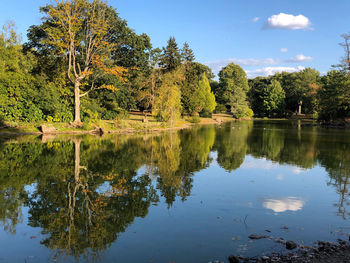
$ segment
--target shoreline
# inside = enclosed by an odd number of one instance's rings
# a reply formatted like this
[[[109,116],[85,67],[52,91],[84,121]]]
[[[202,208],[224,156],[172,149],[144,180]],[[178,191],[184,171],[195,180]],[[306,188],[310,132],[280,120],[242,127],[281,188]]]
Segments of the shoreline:
[[[127,120],[124,122],[130,126],[126,127],[113,127],[114,124],[110,125],[105,125],[113,123],[112,121],[99,121],[103,125],[95,124],[89,124],[93,129],[84,130],[80,128],[75,128],[67,123],[52,123],[32,124],[31,129],[37,128],[37,131],[27,131],[19,126],[17,127],[0,128],[0,137],[15,136],[38,135],[86,135],[120,134],[150,133],[186,129],[201,125],[219,125],[227,122],[236,121],[231,115],[225,114],[213,114],[213,118],[200,118],[200,123],[192,123],[187,119],[180,120],[177,125],[173,127],[168,127],[161,123],[150,121],[150,125],[147,123],[142,123],[141,119],[136,120],[136,123]],[[46,130],[40,131],[40,130],[44,125]],[[68,130],[59,130],[63,127]]]
[[[190,118],[180,120],[175,127],[169,127],[162,123],[156,121],[150,117],[148,122],[144,123],[140,113],[133,113],[131,114],[134,119],[122,121],[126,123],[126,127],[119,127],[115,124],[112,123],[115,121],[100,120],[96,123],[89,123],[91,129],[76,128],[68,123],[49,123],[45,122],[37,123],[21,123],[17,126],[3,127],[0,128],[0,137],[35,135],[86,135],[90,134],[94,135],[111,134],[124,134],[147,133],[159,132],[186,129],[194,127],[198,125],[219,125],[223,123],[234,121],[245,120],[248,119],[234,119],[230,114],[213,114],[213,118],[199,118],[200,122],[196,123],[191,122]],[[344,120],[340,122],[319,122],[315,120],[294,118],[288,119],[283,118],[279,119],[271,118],[272,119],[254,118],[248,120],[263,121],[301,121],[305,122],[300,126],[316,126],[326,128],[346,129],[350,128],[350,120]],[[49,130],[45,132],[39,130],[44,126]],[[26,125],[31,128],[22,128],[22,125]]]
[[[337,243],[331,242],[317,241],[317,245],[311,246],[306,246],[298,244],[292,241],[288,241],[281,238],[273,238],[266,236],[252,235],[248,237],[251,239],[269,239],[275,242],[285,246],[287,250],[289,250],[292,252],[280,252],[280,253],[272,251],[265,255],[258,256],[254,257],[245,257],[238,255],[232,255],[228,257],[229,263],[254,263],[258,262],[275,263],[343,263],[350,262],[350,237],[348,242],[341,239],[337,239]]]

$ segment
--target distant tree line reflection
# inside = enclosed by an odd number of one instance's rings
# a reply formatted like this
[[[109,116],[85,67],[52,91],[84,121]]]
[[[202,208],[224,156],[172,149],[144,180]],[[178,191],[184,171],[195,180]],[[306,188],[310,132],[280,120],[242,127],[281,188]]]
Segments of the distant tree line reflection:
[[[100,252],[108,248],[129,225],[138,217],[146,217],[150,206],[159,203],[163,197],[170,209],[177,197],[184,201],[190,196],[195,173],[208,167],[213,160],[210,152],[217,152],[217,163],[226,171],[231,172],[239,168],[247,155],[259,158],[264,158],[280,164],[288,164],[308,169],[320,164],[329,174],[328,184],[333,186],[339,195],[339,201],[336,205],[338,215],[346,219],[350,216],[349,210],[350,136],[343,131],[334,130],[326,131],[313,126],[302,128],[289,122],[270,123],[245,121],[229,123],[220,127],[210,126],[202,126],[178,132],[171,132],[160,135],[127,136],[115,136],[98,138],[88,137],[26,139],[10,140],[0,143],[0,223],[9,233],[16,233],[16,225],[23,219],[22,206],[29,207],[29,226],[40,227],[45,235],[41,243],[56,252],[56,257],[67,255],[97,259]]]

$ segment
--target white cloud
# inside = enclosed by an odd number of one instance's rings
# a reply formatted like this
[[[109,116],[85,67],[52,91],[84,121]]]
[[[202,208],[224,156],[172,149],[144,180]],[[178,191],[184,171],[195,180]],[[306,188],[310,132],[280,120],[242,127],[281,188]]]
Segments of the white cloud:
[[[277,15],[272,15],[272,16],[268,18],[265,28],[274,28],[290,30],[311,29],[311,23],[309,19],[303,15],[299,15],[295,16],[290,14],[281,13]]]
[[[241,66],[258,66],[271,65],[275,65],[279,63],[279,61],[275,59],[271,58],[255,59],[256,58],[242,59],[234,58],[232,59],[220,60],[211,62],[203,63],[206,65],[210,67],[214,72],[218,72],[224,67],[231,63],[233,63],[237,64]]]
[[[203,63],[208,66],[212,69],[214,73],[218,73],[221,69],[227,66],[228,64],[233,63],[240,65],[242,67],[250,67],[271,66],[258,69],[252,70],[246,70],[248,77],[263,76],[267,76],[272,75],[277,72],[283,72],[281,71],[292,72],[299,71],[305,68],[301,66],[295,67],[275,66],[275,65],[287,63],[299,63],[311,61],[313,58],[310,56],[306,56],[302,54],[299,54],[294,57],[287,59],[281,60],[283,59],[265,58],[255,58],[241,59],[237,58],[221,60]],[[281,49],[281,52],[286,52],[287,49]]]
[[[268,76],[273,75],[278,72],[288,72],[290,73],[299,71],[304,69],[306,68],[302,66],[294,67],[285,67],[282,66],[278,67],[265,67],[260,69],[252,70],[246,70],[246,71],[248,78],[253,78],[259,76]]]
[[[286,62],[302,62],[311,61],[313,58],[309,56],[306,56],[302,54],[298,54],[298,55],[290,59],[286,60]]]
[[[288,48],[282,48],[281,47],[280,52],[284,53],[288,52]]]
[[[263,207],[269,209],[273,210],[275,213],[279,213],[287,211],[297,211],[302,209],[304,205],[304,201],[302,199],[294,197],[286,197],[288,198],[272,199],[264,199],[262,203]]]
[[[255,23],[261,19],[259,17],[255,17],[250,21],[254,23]]]
[[[220,71],[221,69],[231,63],[233,63],[237,64],[241,66],[256,67],[261,66],[276,65],[282,63],[289,63],[304,62],[311,61],[313,58],[309,56],[306,56],[302,54],[298,54],[298,55],[289,59],[284,60],[271,58],[255,58],[241,59],[235,58],[231,59],[221,60],[203,63],[206,65],[212,68],[213,71],[216,72]],[[281,52],[286,52],[289,50],[287,49],[281,49]]]
[[[258,59],[251,58],[249,59],[233,59],[233,63],[234,62],[237,64],[244,66],[255,66],[270,65],[274,65],[278,63],[278,60],[272,58],[268,58]]]

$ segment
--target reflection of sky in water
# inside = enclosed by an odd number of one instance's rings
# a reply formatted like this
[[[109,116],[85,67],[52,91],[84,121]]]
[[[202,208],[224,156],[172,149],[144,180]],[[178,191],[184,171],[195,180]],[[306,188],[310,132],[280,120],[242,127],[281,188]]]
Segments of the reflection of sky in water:
[[[235,253],[252,256],[282,248],[268,239],[251,242],[247,237],[251,234],[265,234],[268,229],[271,236],[310,245],[316,240],[335,241],[337,237],[342,238],[340,230],[347,234],[349,222],[337,214],[340,196],[335,185],[330,185],[330,180],[338,179],[333,183],[342,183],[339,178],[331,179],[329,169],[346,164],[346,155],[349,151],[343,149],[347,142],[342,141],[337,151],[329,152],[328,144],[314,145],[314,139],[300,141],[289,126],[286,133],[278,156],[272,152],[275,161],[271,161],[263,148],[268,152],[275,145],[274,141],[263,140],[259,129],[255,129],[252,137],[244,144],[244,129],[217,130],[216,143],[212,133],[194,138],[184,131],[183,137],[169,136],[160,141],[156,136],[149,141],[136,138],[126,143],[108,148],[108,138],[103,147],[94,150],[91,157],[91,171],[95,176],[89,179],[89,187],[97,186],[90,198],[101,196],[110,201],[101,214],[108,219],[101,224],[101,242],[109,242],[103,235],[110,233],[110,246],[102,253],[100,262],[193,262],[226,261],[228,255]],[[49,220],[55,220],[57,214],[62,213],[62,222],[67,216],[68,195],[66,181],[60,182],[57,195],[50,191],[55,190],[56,174],[48,172],[50,176],[38,176],[38,184],[30,180],[25,188],[25,196],[12,192],[16,185],[4,192],[10,208],[18,201],[23,203],[23,208],[18,210],[24,219],[17,224],[15,235],[0,231],[0,262],[51,262],[52,252],[43,242],[49,232],[32,223],[39,221],[46,222],[39,212],[44,211],[53,215]],[[119,180],[103,181],[97,174],[106,175],[112,172],[131,181],[128,190],[136,195],[113,195],[108,193],[118,193]],[[43,151],[39,164],[51,163],[56,161]],[[282,131],[276,129],[276,134],[266,134],[267,128],[263,135],[278,142]],[[87,162],[87,154],[81,146],[81,162]],[[54,243],[57,237],[66,237],[61,233],[52,232]],[[230,130],[239,133],[227,140]],[[72,257],[68,256],[63,262],[76,262]],[[14,214],[8,214],[8,219],[15,217],[17,210],[12,209]],[[211,148],[209,163],[203,164]],[[156,196],[155,200],[147,204],[146,200]],[[100,162],[95,162],[96,156],[102,156]],[[44,191],[47,185],[52,186],[49,191]],[[83,210],[83,206],[78,206],[75,211]],[[94,217],[98,210],[88,214]],[[198,138],[195,144],[185,147]],[[87,219],[78,217],[80,223]],[[161,171],[170,172],[161,176]],[[43,169],[34,165],[32,169]],[[68,229],[66,224],[61,231]],[[332,156],[337,157],[330,163]],[[212,143],[205,144],[205,139]],[[146,152],[142,155],[140,148]],[[88,140],[84,145],[89,146]]]
[[[255,169],[270,170],[274,170],[282,168],[282,167],[287,170],[295,174],[300,174],[304,172],[306,172],[309,170],[295,166],[285,165],[281,165],[275,162],[265,159],[267,158],[262,158],[256,159],[248,155],[247,156],[245,162],[239,167],[242,169]]]
[[[287,211],[297,211],[302,209],[304,205],[304,201],[298,198],[294,197],[286,197],[288,198],[270,199],[264,199],[262,203],[263,207],[269,209],[273,210],[274,212],[279,213]]]
[[[35,191],[37,187],[37,183],[32,183],[34,184],[24,186],[25,191],[31,196]]]

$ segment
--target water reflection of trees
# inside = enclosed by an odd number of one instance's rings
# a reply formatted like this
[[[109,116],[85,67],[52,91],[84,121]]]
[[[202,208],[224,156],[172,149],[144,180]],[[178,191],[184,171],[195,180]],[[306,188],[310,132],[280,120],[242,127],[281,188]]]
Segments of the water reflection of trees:
[[[66,160],[60,165],[68,171],[59,174],[54,169],[51,174],[40,177],[36,180],[37,186],[34,192],[27,199],[30,217],[29,222],[32,227],[41,227],[46,237],[41,243],[56,251],[58,255],[72,255],[76,257],[82,255],[93,259],[99,257],[99,252],[104,250],[117,239],[118,235],[123,232],[133,222],[136,217],[143,217],[147,215],[150,204],[157,201],[157,197],[150,180],[147,176],[137,176],[132,160],[137,157],[138,151],[123,151],[125,144],[115,144],[108,142],[95,141],[84,144],[80,138],[74,138],[71,144],[74,157],[71,161]],[[131,141],[126,144],[132,144],[135,142]]]
[[[235,123],[231,123],[222,127],[218,129],[216,138],[215,147],[218,153],[217,161],[219,165],[225,169],[225,170],[230,171],[238,169],[244,161],[248,148],[247,142],[247,138],[251,130],[253,122],[243,122],[238,125]]]
[[[317,132],[315,127],[310,127],[303,130],[293,126],[289,123],[281,124],[266,123],[262,122],[254,123],[254,128],[248,139],[249,151],[247,152],[257,158],[265,157],[265,158],[281,164],[286,164],[295,165],[305,169],[314,167],[317,162],[317,149],[316,145],[317,141]]]
[[[349,136],[343,138],[336,134],[333,136],[328,136],[318,143],[319,151],[318,161],[325,168],[329,175],[329,180],[328,185],[334,186],[336,190],[339,195],[339,202],[334,205],[338,208],[337,214],[345,219],[350,218],[350,174],[350,141]]]
[[[162,196],[164,196],[168,205],[171,206],[177,196],[181,197],[182,201],[185,201],[187,196],[189,196],[192,188],[192,177],[194,172],[202,170],[209,165],[211,160],[209,154],[213,146],[215,139],[215,131],[214,127],[207,127],[203,128],[195,128],[191,130],[186,130],[179,133],[169,133],[163,136],[152,138],[150,143],[151,147],[152,165],[157,168],[155,169],[153,174],[157,176],[158,188],[161,192]]]
[[[30,140],[26,141],[0,142],[0,222],[8,232],[15,233],[17,225],[22,219],[21,209],[23,205],[29,206],[29,226],[40,227],[45,235],[42,244],[62,255],[83,256],[95,258],[118,238],[137,217],[147,217],[150,206],[159,202],[162,196],[170,208],[177,198],[183,201],[191,194],[194,173],[204,169],[213,161],[209,152],[216,151],[218,164],[228,172],[239,168],[248,154],[258,158],[265,158],[281,164],[289,164],[304,168],[312,168],[318,163],[325,167],[329,175],[329,184],[334,187],[339,195],[338,214],[344,218],[349,216],[350,140],[349,136],[342,138],[314,127],[300,128],[292,126],[288,123],[280,124],[247,121],[230,123],[218,128],[207,126],[163,134],[159,136],[148,135],[135,137],[116,136],[104,138],[80,137],[61,139]]]
[[[105,139],[73,137],[62,140],[46,139],[44,144],[39,141],[10,143],[0,144],[0,221],[7,231],[15,233],[15,227],[21,218],[21,209],[24,204],[29,207],[29,226],[40,227],[45,238],[40,242],[56,252],[56,257],[68,255],[76,257],[84,256],[91,260],[97,259],[100,253],[115,241],[137,217],[146,217],[152,203],[158,203],[162,195],[170,207],[178,195],[184,202],[191,191],[193,174],[209,165],[209,154],[215,139],[215,129],[210,128],[170,133],[162,136],[146,136],[129,138],[113,137]]]

